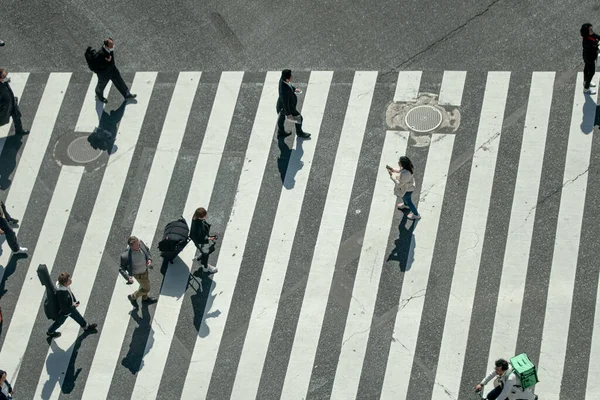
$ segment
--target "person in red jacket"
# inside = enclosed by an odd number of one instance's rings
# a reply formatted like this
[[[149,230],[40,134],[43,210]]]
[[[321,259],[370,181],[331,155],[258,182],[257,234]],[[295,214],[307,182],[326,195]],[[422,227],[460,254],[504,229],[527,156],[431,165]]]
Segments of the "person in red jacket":
[[[600,36],[593,32],[593,28],[591,23],[586,23],[581,26],[580,32],[582,39],[583,52],[582,53],[585,66],[584,67],[584,93],[595,94],[597,93],[593,88],[597,86],[592,81],[596,68],[596,61],[598,57],[599,46],[600,40]]]

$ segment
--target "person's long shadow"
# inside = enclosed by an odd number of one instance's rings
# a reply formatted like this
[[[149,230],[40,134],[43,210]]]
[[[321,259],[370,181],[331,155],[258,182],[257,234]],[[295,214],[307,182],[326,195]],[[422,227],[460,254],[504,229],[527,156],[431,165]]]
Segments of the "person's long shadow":
[[[399,235],[395,242],[395,246],[390,253],[386,261],[398,261],[401,272],[406,272],[410,270],[414,261],[414,249],[416,242],[414,231],[418,222],[415,220],[409,220],[407,217],[408,212],[404,211],[403,216],[398,227],[399,231]]]
[[[6,266],[0,265],[0,270],[4,269],[4,274],[1,282],[0,283],[0,299],[6,294],[7,290],[5,289],[6,283],[8,279],[16,270],[17,262],[23,258],[27,258],[27,254],[13,254],[10,258]],[[12,251],[9,249],[2,249],[2,251]],[[0,236],[3,240],[5,236]]]
[[[124,115],[125,109],[127,104],[132,103],[124,100],[118,108],[109,112],[98,107],[98,101],[96,108],[97,112],[101,111],[101,115],[99,119],[99,125],[88,137],[88,141],[93,148],[105,151],[112,155],[117,150],[115,143],[119,124]],[[102,103],[100,103],[100,107],[102,107]]]
[[[63,381],[62,388],[62,392],[67,394],[72,392],[75,387],[75,383],[78,377],[81,372],[82,368],[75,369],[75,362],[77,358],[79,349],[83,340],[91,334],[98,332],[95,330],[92,331],[83,331],[83,333],[79,335],[75,342],[73,346],[73,350],[69,362]],[[45,398],[50,398],[48,397],[42,397]]]
[[[210,328],[207,323],[207,319],[219,317],[221,313],[220,309],[212,312],[208,312],[211,308],[216,297],[216,294],[213,295],[216,284],[208,275],[204,274],[199,270],[194,273],[194,276],[201,276],[200,284],[197,290],[190,298],[194,312],[194,325],[199,336],[203,338],[208,336],[210,332]],[[198,280],[193,277],[190,278],[190,283],[193,281],[198,282]]]
[[[582,121],[580,127],[581,131],[585,134],[593,133],[593,129],[596,124],[597,112],[596,114],[597,107],[596,103],[590,95],[586,93],[585,100],[582,110]]]
[[[143,358],[145,353],[145,349],[147,344],[149,350],[153,345],[154,339],[149,310],[147,305],[142,302],[142,316],[140,317],[138,313],[139,309],[133,309],[130,313],[131,317],[139,324],[134,330],[127,355],[122,360],[121,364],[129,370],[134,375],[143,368],[144,362]]]
[[[282,184],[285,182],[285,178],[292,150],[287,144],[284,137],[278,137],[278,145],[280,152],[277,162],[279,172]]]
[[[0,141],[5,141],[3,150],[2,150],[0,162],[0,189],[5,190],[9,188],[12,182],[10,177],[16,167],[16,161],[18,153],[23,144],[23,135],[11,135],[5,138],[1,138]]]
[[[292,150],[289,159],[283,182],[284,187],[289,190],[295,187],[295,177],[298,171],[302,169],[304,165],[302,158],[304,154],[303,145],[304,139],[296,137],[296,148]]]

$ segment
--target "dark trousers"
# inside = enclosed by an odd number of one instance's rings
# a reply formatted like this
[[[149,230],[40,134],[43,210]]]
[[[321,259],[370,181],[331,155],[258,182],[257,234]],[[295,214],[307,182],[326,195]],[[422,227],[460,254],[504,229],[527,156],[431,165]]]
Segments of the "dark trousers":
[[[124,98],[129,94],[129,90],[121,75],[119,70],[115,66],[115,68],[108,71],[101,72],[97,74],[98,78],[98,82],[95,91],[96,95],[100,98],[104,97],[103,93],[105,88],[109,81],[112,81],[115,86]]]
[[[3,201],[0,201],[0,207],[2,208],[2,212],[3,212],[5,217],[8,222],[12,221],[12,217],[9,214]]]
[[[19,133],[23,131],[23,127],[21,119],[21,113],[17,110],[13,110],[12,117],[12,118],[16,133]]]
[[[87,323],[85,320],[76,308],[74,308],[69,315],[62,315],[57,319],[53,323],[48,330],[48,333],[54,333],[66,320],[69,316],[75,321],[83,328],[87,327]]]
[[[592,82],[593,77],[595,74],[596,66],[595,61],[591,61],[593,62],[585,62],[584,71],[584,88],[588,90],[591,80]]]
[[[16,235],[14,231],[10,226],[7,219],[0,217],[0,228],[4,233],[7,242],[10,248],[13,252],[17,252],[20,248]],[[3,208],[4,211],[4,205]],[[8,217],[8,215],[5,216]]]
[[[278,117],[277,126],[278,124],[278,132],[281,134],[285,132],[284,126],[284,122],[286,118],[286,117],[283,111],[280,111]],[[302,125],[303,119],[301,115],[297,114],[293,116],[298,119],[300,123],[296,123],[296,134],[302,135],[303,134]]]
[[[195,243],[195,244],[197,248],[200,252],[200,256],[197,258],[203,268],[207,268],[208,266],[209,255],[213,252],[215,251],[215,243],[214,241],[210,241],[207,243]]]
[[[486,398],[488,400],[496,400],[502,391],[503,390],[503,386],[499,385],[489,392]]]

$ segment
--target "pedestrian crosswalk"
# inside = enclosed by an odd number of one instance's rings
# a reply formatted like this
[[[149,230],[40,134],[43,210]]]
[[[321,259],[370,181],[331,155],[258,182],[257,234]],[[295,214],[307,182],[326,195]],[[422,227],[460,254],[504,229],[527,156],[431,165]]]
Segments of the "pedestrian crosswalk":
[[[305,130],[313,135],[310,140],[276,138],[276,105],[280,72],[187,71],[178,73],[144,72],[124,74],[137,98],[115,122],[116,146],[93,167],[64,158],[59,149],[67,141],[90,134],[120,102],[119,94],[107,86],[109,104],[94,102],[95,77],[84,73],[13,73],[11,88],[20,99],[24,123],[32,129],[27,137],[12,136],[7,126],[0,127],[0,170],[4,200],[11,215],[21,220],[17,232],[20,244],[30,249],[30,257],[12,256],[6,243],[0,256],[3,320],[0,338],[0,366],[23,398],[342,399],[465,399],[498,359],[526,351],[538,367],[540,381],[535,392],[543,399],[600,398],[600,386],[596,384],[600,317],[595,316],[600,268],[595,262],[596,190],[595,126],[596,96],[583,95],[581,73],[478,71],[401,71],[392,76],[374,71],[315,71],[295,73]],[[195,246],[188,245],[173,264],[163,264],[157,248],[165,224],[183,215],[188,221],[197,207],[206,207],[219,244],[209,260],[220,270],[212,276],[198,272]],[[37,264],[46,264],[54,280],[62,270],[70,272],[82,316],[100,325],[97,334],[84,333],[72,320],[63,324],[61,337],[46,341],[47,320],[41,307],[44,291],[36,276]],[[152,292],[159,302],[134,309],[126,298],[138,285],[127,286],[117,269],[128,235],[140,237],[153,251]],[[393,103],[417,104],[425,97],[434,99],[438,109],[459,109],[461,124],[450,131],[416,133],[387,124]],[[410,156],[416,168],[417,190],[413,197],[423,218],[415,223],[395,208],[396,198],[385,165],[394,165],[402,154]]]

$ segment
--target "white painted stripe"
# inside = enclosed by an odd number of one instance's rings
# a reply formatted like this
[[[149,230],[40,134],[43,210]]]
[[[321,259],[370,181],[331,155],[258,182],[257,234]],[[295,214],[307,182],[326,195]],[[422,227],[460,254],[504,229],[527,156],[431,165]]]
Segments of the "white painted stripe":
[[[595,107],[597,95],[589,96],[593,102],[592,112],[581,115],[587,98],[582,89],[584,75],[580,72],[577,76],[567,150],[560,206],[557,224],[553,258],[549,283],[538,370],[543,371],[544,375],[536,387],[536,393],[541,398],[550,400],[559,398],[564,368],[572,305],[572,300],[579,250],[583,214],[585,202],[593,134]],[[587,398],[595,398],[588,393]]]
[[[466,71],[445,71],[444,74],[440,91],[438,102],[439,105],[443,105],[460,106],[462,101],[464,85],[466,78]]]
[[[416,230],[418,239],[414,241],[413,260],[410,268],[410,272],[406,274],[402,285],[400,297],[381,395],[381,399],[406,399],[425,299],[432,259],[435,246],[440,216],[446,187],[447,177],[455,139],[455,134],[432,134],[431,142],[424,174],[419,205],[419,213],[424,216],[418,223]]]
[[[140,370],[133,390],[132,398],[142,398],[151,399],[157,397],[160,384],[160,377],[164,369],[175,330],[182,303],[185,298],[185,292],[196,249],[191,242],[182,252],[179,259],[169,265],[162,285],[158,304],[152,322],[152,330],[154,334],[148,338],[144,353],[144,368]],[[222,74],[219,86],[210,116],[202,147],[196,165],[183,214],[191,226],[191,218],[196,208],[203,206],[208,207],[216,180],[218,170],[224,149],[243,76],[243,72],[230,72]]]
[[[135,76],[131,89],[138,93],[138,101],[128,105],[120,124],[117,142],[119,146],[118,154],[112,157],[106,167],[101,184],[79,253],[78,259],[73,272],[73,291],[81,304],[78,309],[83,316],[89,302],[90,296],[108,237],[121,196],[134,151],[140,134],[144,118],[157,74],[156,72],[139,72]],[[82,329],[73,321],[68,321],[60,329],[62,337],[54,339],[54,343],[48,350],[44,369],[40,376],[34,398],[58,399],[65,374],[73,349],[73,344]],[[37,287],[35,295],[30,294],[38,306],[42,293]],[[19,314],[35,318],[36,312],[29,314]]]
[[[13,177],[8,196],[5,204],[10,215],[21,220],[21,225],[27,217],[25,213],[42,162],[51,137],[60,108],[71,77],[71,73],[51,73],[48,80],[31,127],[31,134],[27,136],[25,147],[22,153],[15,173]],[[0,282],[2,281],[5,271],[5,267],[9,261],[11,254],[10,249],[6,247],[0,257]],[[19,243],[25,246],[33,247],[34,243]],[[39,292],[38,287],[35,292]]]
[[[403,132],[387,131],[381,157],[366,228],[345,326],[342,345],[332,390],[331,399],[343,400],[356,398],[372,320],[376,302],[380,278],[397,199],[394,193],[394,184],[384,166],[392,164],[405,154],[408,145],[409,133]]]
[[[9,84],[12,89],[14,96],[19,98],[19,104],[23,93],[24,89],[29,77],[29,73],[10,73],[9,76],[11,80]],[[3,126],[0,126],[0,154],[4,145],[4,140],[2,140],[8,136],[11,126],[11,122]]]
[[[158,225],[160,215],[166,198],[167,192],[184,134],[201,75],[201,72],[180,72],[165,119],[159,141],[133,228],[132,233],[143,240],[150,249],[154,248],[152,241]],[[120,352],[115,349],[115,344],[124,341],[131,311],[126,296],[136,289],[137,285],[127,286],[122,276],[118,274],[98,345],[95,352],[83,395],[83,399],[107,398],[111,386],[104,383],[111,382]],[[154,263],[158,265],[158,258],[155,254]],[[125,250],[125,239],[123,246]]]
[[[403,282],[399,302],[381,395],[381,399],[406,399],[418,338],[425,298],[438,229],[455,138],[455,134],[432,134],[431,142],[424,174],[418,211],[425,217],[418,222],[418,240],[414,241],[414,249],[412,253],[412,262],[409,275]],[[443,103],[457,106],[461,105],[466,73],[444,72],[439,99]]]
[[[376,72],[357,72],[354,78],[341,135],[337,150],[332,174],[312,261],[307,284],[293,344],[281,398],[286,399],[304,399],[307,393],[328,298],[338,252],[340,245],[354,180],[376,83]]]
[[[37,276],[37,268],[39,264],[46,264],[49,272],[52,274],[53,265],[62,239],[84,170],[84,167],[62,166],[50,204],[40,232],[40,240],[33,255],[14,311],[0,356],[4,369],[11,374],[11,383],[16,382],[19,375],[20,366],[29,341],[41,302],[45,292]],[[45,336],[45,331],[36,333]],[[47,321],[49,327],[51,322]]]
[[[97,84],[97,75],[93,73],[84,99],[84,103],[79,116],[75,129],[76,132],[93,132],[98,125],[105,107],[104,103],[95,100],[95,88]],[[105,97],[107,98],[112,85],[112,81],[109,81],[104,91]]]
[[[422,74],[422,71],[400,71],[399,74],[393,101],[396,102],[411,102],[416,101],[420,86],[420,82]]]
[[[499,287],[500,299],[497,305],[488,363],[490,368],[498,358],[507,357],[515,354],[527,272],[537,204],[552,99],[555,72],[533,72],[519,163],[505,251],[502,274]]]
[[[315,149],[331,83],[333,72],[312,72],[310,78],[302,111],[305,129],[313,134],[310,141],[297,140],[300,150],[294,149],[291,154],[284,181],[284,187],[293,189],[283,190],[280,197],[258,288],[233,387],[232,398],[256,398],[260,379],[257,379],[256,371],[262,370],[277,312],[279,300],[287,269],[301,210]]]
[[[474,296],[479,269],[484,236],[486,229],[491,193],[510,77],[510,72],[489,72],[483,101],[470,176],[451,288],[445,321],[444,329],[432,398],[446,398],[450,396],[457,397],[461,380]]]
[[[221,311],[219,318],[209,319],[210,335],[197,336],[183,390],[181,399],[200,399],[206,397],[219,346],[224,330],[247,239],[260,189],[273,135],[277,116],[273,107],[278,97],[278,84],[280,72],[270,71],[266,76],[253,127],[251,132],[243,166],[240,172],[239,182],[230,219],[227,225],[219,255],[219,272],[214,275],[210,293],[217,288],[218,292],[212,301],[206,305],[199,332],[203,332],[208,329],[205,323],[207,314],[215,310]],[[194,208],[208,203],[208,198],[202,203],[190,198],[188,210],[190,216]],[[208,162],[206,169],[213,161],[209,158],[210,154],[204,153],[202,164]],[[191,258],[194,254],[190,250],[185,256]],[[187,275],[183,278],[187,281]]]

